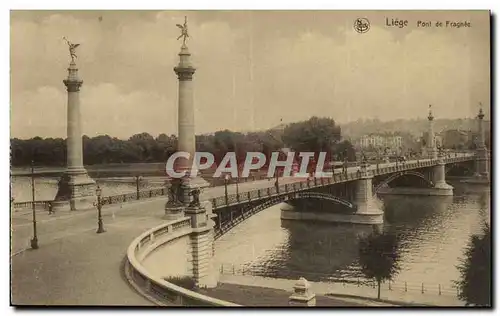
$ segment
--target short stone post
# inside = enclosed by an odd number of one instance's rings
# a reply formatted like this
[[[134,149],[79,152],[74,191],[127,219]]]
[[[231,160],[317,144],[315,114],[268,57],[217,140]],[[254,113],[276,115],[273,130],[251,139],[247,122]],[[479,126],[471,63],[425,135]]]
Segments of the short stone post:
[[[316,295],[312,292],[310,283],[304,278],[302,277],[294,284],[294,292],[289,298],[289,306],[316,306]]]

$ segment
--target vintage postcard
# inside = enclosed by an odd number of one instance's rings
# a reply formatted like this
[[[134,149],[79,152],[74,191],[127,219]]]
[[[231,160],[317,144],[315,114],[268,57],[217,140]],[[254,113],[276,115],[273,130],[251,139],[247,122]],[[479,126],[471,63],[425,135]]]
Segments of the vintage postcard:
[[[490,214],[491,196],[491,41],[491,13],[485,10],[443,11],[16,11],[10,13],[11,118],[10,123],[11,305],[16,306],[99,306],[326,307],[476,306],[491,307],[492,280]]]

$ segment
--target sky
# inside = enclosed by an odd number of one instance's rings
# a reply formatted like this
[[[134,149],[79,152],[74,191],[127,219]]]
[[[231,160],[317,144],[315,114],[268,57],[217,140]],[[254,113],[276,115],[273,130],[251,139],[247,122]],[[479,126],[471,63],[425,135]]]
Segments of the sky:
[[[176,40],[181,31],[175,26],[187,16],[190,37],[187,43],[197,70],[194,76],[194,96],[197,134],[226,129],[245,131],[270,128],[279,124],[307,119],[313,115],[333,118],[338,123],[370,118],[385,120],[426,117],[431,103],[435,118],[462,118],[476,116],[481,101],[488,119],[490,102],[490,24],[488,11],[163,11],[11,11],[11,137],[66,137],[67,94],[64,83],[70,58],[64,36],[73,42],[82,44],[77,49],[79,73],[84,82],[80,92],[82,123],[82,133],[91,137],[104,134],[125,139],[136,133],[147,132],[153,135],[177,133],[177,99],[178,81],[173,69],[178,61],[181,41]],[[430,21],[434,25],[436,21],[469,21],[471,26],[462,28],[436,27],[418,28],[417,20]],[[371,27],[366,33],[357,33],[353,26],[356,19],[362,17],[368,19]],[[408,20],[408,26],[403,28],[386,26],[386,19]]]

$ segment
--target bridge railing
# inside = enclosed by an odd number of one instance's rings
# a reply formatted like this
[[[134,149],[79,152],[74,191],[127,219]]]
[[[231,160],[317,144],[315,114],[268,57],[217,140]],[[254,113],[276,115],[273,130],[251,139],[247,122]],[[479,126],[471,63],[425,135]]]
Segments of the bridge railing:
[[[13,205],[15,211],[17,211],[23,209],[32,209],[33,204],[35,204],[35,209],[40,210],[48,210],[50,205],[53,201],[51,200],[41,200],[37,201],[34,201],[14,202]]]

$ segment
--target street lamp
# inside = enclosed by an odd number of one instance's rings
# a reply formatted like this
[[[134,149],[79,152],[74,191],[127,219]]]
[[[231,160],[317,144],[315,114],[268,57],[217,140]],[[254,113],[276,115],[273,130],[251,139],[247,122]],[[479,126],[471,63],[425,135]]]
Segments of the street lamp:
[[[227,206],[228,204],[228,192],[227,187],[229,179],[229,175],[227,174],[226,174],[224,179],[225,189],[225,200]]]
[[[96,189],[97,201],[98,218],[98,228],[96,232],[96,233],[101,234],[99,233],[104,233],[105,231],[103,227],[102,215],[101,211],[102,207],[101,198],[102,191],[99,185],[98,185]]]
[[[136,180],[136,199],[139,200],[140,198],[139,184],[142,179],[142,177],[138,175],[135,176]]]
[[[33,249],[37,249],[39,248],[38,244],[37,231],[36,221],[35,204],[35,189],[34,168],[34,162],[32,159],[31,164],[31,176],[32,196],[32,208],[33,228],[33,237],[31,240],[31,248]]]

